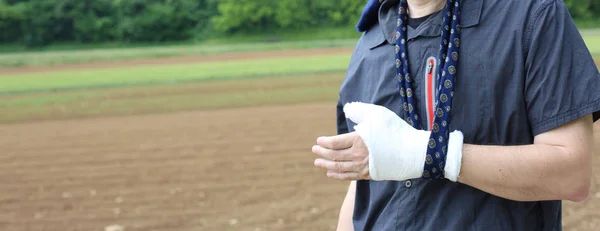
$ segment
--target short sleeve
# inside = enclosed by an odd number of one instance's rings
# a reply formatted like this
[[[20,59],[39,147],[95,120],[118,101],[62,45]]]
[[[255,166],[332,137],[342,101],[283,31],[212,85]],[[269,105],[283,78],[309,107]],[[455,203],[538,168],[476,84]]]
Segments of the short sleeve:
[[[525,63],[526,71],[524,95],[531,129],[534,136],[590,114],[594,114],[594,122],[600,117],[600,74],[589,51],[563,2],[559,0],[547,0],[532,14],[525,35],[526,59]]]

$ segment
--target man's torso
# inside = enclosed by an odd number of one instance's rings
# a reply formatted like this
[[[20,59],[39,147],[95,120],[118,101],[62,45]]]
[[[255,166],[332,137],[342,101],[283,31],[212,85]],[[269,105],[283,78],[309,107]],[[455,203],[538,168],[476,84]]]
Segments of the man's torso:
[[[534,5],[515,1],[505,4],[499,1],[464,0],[462,9],[461,50],[452,111],[451,130],[461,130],[465,136],[465,143],[489,145],[513,145],[532,144],[533,138],[524,97],[524,92],[526,88],[523,39],[527,14],[532,13]],[[535,202],[516,202],[497,197],[468,186],[444,180],[429,181],[418,179],[400,182],[358,181],[354,215],[355,230],[541,230],[561,230],[561,201]],[[398,90],[396,76],[393,37],[395,31],[397,15],[397,1],[387,0],[382,6],[379,17],[380,24],[376,25],[363,34],[352,57],[347,76],[340,90],[340,104],[356,101],[384,105],[401,116],[402,104]],[[440,39],[439,35],[442,12],[437,12],[415,29],[409,29],[408,51],[410,68],[419,115],[427,115],[426,103],[431,60],[435,60],[439,54]],[[353,131],[351,121],[345,120],[348,131]]]

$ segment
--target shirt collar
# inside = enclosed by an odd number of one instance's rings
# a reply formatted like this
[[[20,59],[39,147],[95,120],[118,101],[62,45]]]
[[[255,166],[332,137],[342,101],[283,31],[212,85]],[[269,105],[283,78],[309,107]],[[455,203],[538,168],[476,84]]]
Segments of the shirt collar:
[[[395,40],[394,36],[396,29],[396,23],[398,16],[397,8],[398,6],[399,0],[385,0],[379,8],[378,18],[382,33],[387,42],[395,45]],[[443,19],[443,9],[430,17],[417,28],[415,30],[408,26],[408,40],[420,37],[436,37],[441,35],[441,26]],[[461,19],[461,28],[473,27],[478,25],[480,20],[483,0],[462,0],[461,11],[462,18]]]

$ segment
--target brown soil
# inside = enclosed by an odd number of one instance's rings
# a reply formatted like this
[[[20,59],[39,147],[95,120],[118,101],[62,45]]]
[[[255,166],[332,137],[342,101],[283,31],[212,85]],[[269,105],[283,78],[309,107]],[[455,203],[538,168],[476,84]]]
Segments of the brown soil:
[[[51,66],[22,67],[6,68],[0,68],[0,75],[10,75],[32,73],[41,72],[79,70],[101,68],[110,68],[129,67],[155,65],[167,65],[218,61],[231,60],[243,60],[267,58],[293,57],[332,54],[351,54],[352,48],[320,48],[318,49],[302,49],[286,50],[266,51],[218,54],[216,55],[194,56],[185,56],[162,58],[140,59],[122,61],[106,62],[99,62],[76,64],[70,64]]]
[[[0,125],[0,222],[0,231],[72,230],[102,230],[107,226],[115,224],[123,225],[128,230],[184,231],[211,230],[333,230],[347,183],[326,179],[322,171],[311,166],[314,156],[309,151],[317,136],[335,134],[334,104],[330,103],[258,107],[137,116],[111,117]],[[600,192],[597,185],[600,181],[600,158],[595,158],[594,188],[590,198],[582,203],[566,203],[563,212],[565,230],[597,230],[600,226]],[[600,139],[600,124],[596,124],[596,140]]]
[[[131,230],[319,230],[333,228],[346,183],[327,180],[323,173],[312,166],[313,156],[309,150],[317,135],[334,134],[333,104],[312,104],[299,106],[261,107],[127,117],[120,117],[5,125],[0,125],[0,145],[2,152],[0,159],[0,231],[41,230],[101,230],[110,224],[120,224]]]

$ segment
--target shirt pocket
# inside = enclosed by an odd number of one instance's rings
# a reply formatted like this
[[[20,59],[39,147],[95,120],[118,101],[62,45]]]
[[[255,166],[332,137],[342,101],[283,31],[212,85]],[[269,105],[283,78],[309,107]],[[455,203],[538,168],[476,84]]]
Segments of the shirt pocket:
[[[487,92],[495,84],[483,81],[488,73],[483,67],[480,53],[468,50],[466,46],[458,53],[459,61],[458,73],[454,81],[454,96],[452,97],[451,120],[450,127],[451,131],[456,130],[460,130],[465,136],[465,142],[470,143],[483,138],[483,135],[489,131],[483,128],[485,122],[484,117],[489,116],[489,104],[490,96]],[[428,38],[419,61],[421,66],[416,73],[418,77],[415,82],[419,85],[419,97],[423,99],[427,99],[427,60],[432,57],[436,58],[435,69],[436,73],[432,77],[434,78],[435,90],[433,93],[434,101],[434,105],[437,100],[438,82],[437,75],[437,71],[445,67],[439,65],[439,37],[434,38]],[[427,109],[427,100],[419,103],[421,113],[428,113]],[[435,105],[433,110],[435,112]]]

